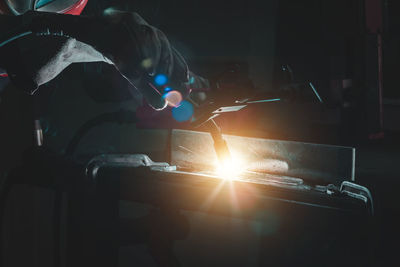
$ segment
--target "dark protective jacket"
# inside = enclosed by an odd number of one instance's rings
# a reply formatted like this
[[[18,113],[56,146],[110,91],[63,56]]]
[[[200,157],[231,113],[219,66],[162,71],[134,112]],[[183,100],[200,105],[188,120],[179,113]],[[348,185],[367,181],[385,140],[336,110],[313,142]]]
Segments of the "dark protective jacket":
[[[139,91],[154,108],[159,109],[165,107],[165,102],[159,89],[149,85],[156,74],[163,74],[168,77],[170,86],[179,91],[185,96],[191,91],[186,84],[189,80],[189,69],[184,59],[176,49],[172,47],[165,35],[158,29],[150,25],[136,13],[117,12],[101,17],[85,17],[30,11],[21,16],[0,16],[2,25],[6,30],[1,32],[0,39],[3,45],[0,49],[1,56],[0,66],[6,69],[11,79],[22,89],[32,93],[41,85],[56,77],[59,73],[71,63],[101,61],[114,65],[121,74],[125,78]],[[15,39],[25,39],[32,36],[47,38],[65,38],[65,43],[60,44],[59,50],[40,58],[35,58],[35,53],[29,53],[33,57],[28,60],[25,54],[29,47],[17,47],[13,44]]]

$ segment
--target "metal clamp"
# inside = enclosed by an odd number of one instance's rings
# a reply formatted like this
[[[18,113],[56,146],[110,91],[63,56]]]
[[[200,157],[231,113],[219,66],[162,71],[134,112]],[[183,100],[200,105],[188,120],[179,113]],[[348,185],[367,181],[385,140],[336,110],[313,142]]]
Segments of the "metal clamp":
[[[340,187],[340,191],[341,193],[351,197],[359,199],[365,202],[369,208],[372,216],[374,214],[374,210],[373,203],[372,195],[369,190],[369,189],[363,186],[347,181],[343,181]]]

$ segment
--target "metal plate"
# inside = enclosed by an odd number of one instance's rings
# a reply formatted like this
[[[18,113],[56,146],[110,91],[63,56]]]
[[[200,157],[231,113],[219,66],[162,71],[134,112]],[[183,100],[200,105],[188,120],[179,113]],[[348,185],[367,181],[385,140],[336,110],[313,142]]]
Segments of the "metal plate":
[[[316,183],[323,184],[331,183],[339,186],[343,180],[355,181],[354,174],[355,149],[350,147],[335,146],[297,142],[244,137],[224,135],[226,141],[233,157],[238,157],[243,158],[250,169],[257,172],[264,172],[286,176],[300,178],[304,180],[311,180]],[[218,161],[213,145],[213,141],[209,133],[180,130],[173,130],[171,144],[171,164],[179,167],[190,168],[201,171],[214,170]]]

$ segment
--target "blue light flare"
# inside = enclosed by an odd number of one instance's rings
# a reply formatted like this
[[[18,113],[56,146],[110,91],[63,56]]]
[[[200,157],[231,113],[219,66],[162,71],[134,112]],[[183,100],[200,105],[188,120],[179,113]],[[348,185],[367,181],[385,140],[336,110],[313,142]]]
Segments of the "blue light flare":
[[[179,106],[172,109],[172,115],[175,120],[179,122],[184,122],[190,120],[192,116],[194,111],[193,106],[190,102],[186,101],[182,101]]]
[[[161,86],[165,85],[168,81],[168,80],[167,76],[166,76],[162,74],[157,74],[159,75],[156,75],[154,79],[155,83],[159,86]]]

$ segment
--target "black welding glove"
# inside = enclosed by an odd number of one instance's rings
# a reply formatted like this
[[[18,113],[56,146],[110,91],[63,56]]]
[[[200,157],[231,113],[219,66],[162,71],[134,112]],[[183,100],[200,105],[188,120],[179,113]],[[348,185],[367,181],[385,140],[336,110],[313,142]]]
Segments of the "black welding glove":
[[[126,45],[116,44],[122,49],[117,49],[110,52],[105,51],[105,55],[109,54],[112,61],[121,73],[136,86],[146,99],[154,108],[159,109],[165,107],[166,103],[162,96],[162,87],[156,85],[154,79],[158,74],[165,75],[168,79],[166,85],[174,90],[179,91],[185,98],[189,93],[189,69],[184,59],[176,49],[172,47],[164,33],[158,29],[150,25],[141,17],[136,13],[129,13],[116,11],[106,16],[107,21],[112,21],[113,25],[120,25],[124,31],[121,42],[126,40]],[[111,43],[106,49],[116,45]],[[132,58],[127,61],[127,55]]]
[[[23,61],[27,59],[20,55],[13,55],[19,52],[10,43],[4,46],[9,48],[7,53],[2,53],[10,59],[5,65],[0,62],[0,66],[4,66],[11,73],[10,77],[25,90],[33,93],[36,87],[54,78],[71,63],[101,61],[113,64],[126,79],[141,92],[150,105],[157,109],[165,108],[166,103],[162,96],[161,88],[154,87],[154,77],[158,74],[162,74],[168,77],[168,86],[181,92],[184,97],[189,94],[188,86],[189,72],[185,59],[172,47],[164,34],[156,28],[150,25],[136,13],[115,12],[102,17],[86,17],[29,11],[23,15],[16,17],[0,16],[1,21],[10,23],[17,27],[5,27],[10,30],[1,33],[0,42],[11,40],[15,37],[32,31],[31,35],[47,37],[52,36],[56,38],[65,37],[68,41],[53,55],[47,58],[45,63],[38,64],[22,64],[28,68],[20,68],[21,64],[15,64],[15,61]],[[36,74],[37,66],[41,66]],[[35,66],[34,70],[28,66]]]

